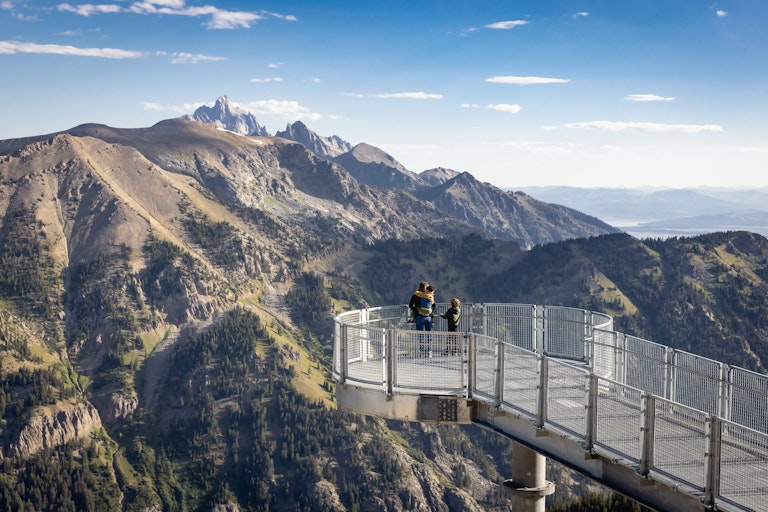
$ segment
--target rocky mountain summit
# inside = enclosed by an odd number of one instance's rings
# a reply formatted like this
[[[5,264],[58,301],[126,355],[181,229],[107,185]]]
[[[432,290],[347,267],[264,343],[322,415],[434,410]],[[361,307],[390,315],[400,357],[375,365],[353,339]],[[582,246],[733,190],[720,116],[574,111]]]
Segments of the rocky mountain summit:
[[[258,136],[268,136],[269,134],[266,129],[259,124],[255,116],[249,112],[232,104],[226,95],[218,98],[213,107],[205,105],[200,106],[193,114],[184,116],[185,119],[215,125],[222,129],[230,131],[241,135]]]
[[[274,136],[285,138],[302,144],[318,157],[331,160],[340,155],[349,151],[353,148],[351,144],[335,135],[328,137],[324,137],[320,136],[310,129],[301,121],[297,121],[292,124],[287,124],[285,131],[278,131]]]

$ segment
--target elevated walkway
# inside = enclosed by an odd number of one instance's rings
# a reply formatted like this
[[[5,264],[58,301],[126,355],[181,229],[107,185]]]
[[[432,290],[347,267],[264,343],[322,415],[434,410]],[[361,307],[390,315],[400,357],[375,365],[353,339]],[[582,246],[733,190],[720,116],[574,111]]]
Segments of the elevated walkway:
[[[391,419],[450,424],[475,423],[507,436],[538,454],[549,457],[657,510],[686,512],[698,510],[768,511],[768,377],[614,331],[611,316],[573,308],[517,304],[462,304],[462,322],[458,333],[414,331],[406,322],[407,306],[388,306],[351,311],[336,316],[334,326],[334,374],[338,404],[350,410]],[[445,328],[436,317],[436,329]]]

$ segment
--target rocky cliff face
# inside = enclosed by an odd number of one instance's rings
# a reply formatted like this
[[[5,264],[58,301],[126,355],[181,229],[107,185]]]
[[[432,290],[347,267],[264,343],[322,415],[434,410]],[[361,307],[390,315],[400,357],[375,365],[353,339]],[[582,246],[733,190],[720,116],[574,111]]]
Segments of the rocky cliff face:
[[[5,448],[2,456],[12,458],[26,458],[42,450],[53,448],[60,445],[89,436],[94,430],[101,427],[101,419],[96,409],[89,402],[79,403],[60,404],[51,410],[45,409],[40,411],[27,421],[21,430]]]

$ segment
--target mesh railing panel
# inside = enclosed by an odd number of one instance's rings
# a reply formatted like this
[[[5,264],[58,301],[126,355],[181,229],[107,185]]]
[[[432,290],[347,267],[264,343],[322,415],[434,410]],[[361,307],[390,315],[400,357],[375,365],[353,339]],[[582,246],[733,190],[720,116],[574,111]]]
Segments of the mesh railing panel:
[[[526,414],[532,417],[536,416],[538,404],[538,386],[539,382],[538,367],[538,356],[530,352],[505,344],[504,349],[504,376],[502,400],[502,405]]]
[[[683,352],[676,351],[674,359],[675,364],[673,380],[674,384],[672,399],[677,402],[713,415],[719,414],[720,379],[722,363]]]
[[[761,432],[768,433],[768,376],[756,373],[740,368],[730,368],[729,377],[730,386],[728,420]]]
[[[630,336],[625,336],[625,351],[616,355],[624,358],[624,384],[650,393],[663,398],[667,398],[665,387],[667,380],[665,358],[667,348],[662,345],[655,344],[642,339]]]
[[[688,483],[698,489],[703,490],[705,481],[705,455],[707,451],[706,423],[707,417],[705,413],[662,399],[656,399],[655,416],[655,428],[652,470],[658,471]]]
[[[544,316],[546,320],[545,327],[544,351],[548,356],[580,361],[585,361],[584,342],[587,333],[585,310],[556,307],[545,307]]]
[[[503,342],[528,350],[534,351],[536,346],[535,335],[535,307],[530,305],[510,304],[487,304],[482,306],[484,311],[482,323],[483,330],[477,332],[493,337]]]
[[[384,331],[380,329],[373,329],[356,325],[346,325],[347,337],[347,354],[348,358],[347,373],[347,378],[363,382],[380,384],[384,382]]]
[[[395,331],[395,346],[396,372],[393,379],[393,386],[399,388],[416,388],[424,390],[438,390],[448,393],[460,392],[464,388],[462,354],[458,351],[453,354],[445,354],[446,348],[455,341],[459,341],[456,334],[443,332],[412,331],[399,330]]]
[[[592,335],[593,339],[592,347],[591,362],[592,371],[600,377],[620,381],[621,376],[617,373],[617,333],[611,331],[599,330],[595,330]]]
[[[730,422],[722,422],[720,465],[719,496],[727,501],[742,507],[746,510],[765,510],[768,491],[768,435],[753,430]]]
[[[584,438],[586,434],[586,416],[588,373],[571,365],[553,360],[548,360],[548,370],[547,391],[548,395],[547,406],[547,423],[554,425]]]
[[[476,362],[475,367],[475,385],[474,392],[483,395],[492,401],[494,399],[496,391],[496,346],[498,342],[495,338],[481,335],[475,335],[475,351],[473,355]]]
[[[641,442],[642,412],[642,391],[622,385],[613,381],[598,378],[597,423],[597,429],[595,444],[622,456],[622,457],[637,463],[640,459],[642,446]]]

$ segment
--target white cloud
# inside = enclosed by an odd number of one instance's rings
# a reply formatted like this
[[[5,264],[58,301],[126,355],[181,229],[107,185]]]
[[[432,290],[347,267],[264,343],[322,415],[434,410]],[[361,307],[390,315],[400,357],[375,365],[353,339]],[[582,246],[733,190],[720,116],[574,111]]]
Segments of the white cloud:
[[[272,77],[270,78],[251,78],[248,82],[255,83],[263,83],[278,82],[282,82],[284,78],[278,77]]]
[[[652,94],[628,94],[624,99],[628,101],[639,102],[657,102],[655,101],[670,102],[675,101],[675,97],[665,97]]]
[[[133,2],[130,6],[124,7],[118,4],[85,4],[74,6],[68,3],[58,4],[58,10],[64,12],[71,12],[83,16],[89,16],[97,14],[134,13],[146,15],[151,14],[174,15],[192,17],[207,17],[208,21],[204,25],[211,29],[226,29],[249,28],[255,23],[267,17],[272,17],[288,21],[296,21],[295,16],[268,12],[234,11],[220,9],[211,5],[193,6],[188,6],[185,0],[147,0]]]
[[[169,111],[183,114],[187,114],[194,111],[205,103],[189,103],[181,105],[164,105],[152,102],[140,102],[144,110],[151,111]]]
[[[493,83],[513,84],[524,85],[540,84],[559,83],[568,83],[569,79],[526,76],[497,76],[486,79],[486,82]]]
[[[271,63],[267,65],[267,67],[273,69],[281,67],[284,64],[282,63]]]
[[[321,83],[321,79],[317,77],[314,77],[310,80],[314,83]]]
[[[723,132],[722,126],[716,125],[665,124],[661,123],[633,122],[594,121],[586,122],[569,123],[556,127],[544,127],[547,129],[567,128],[572,129],[585,129],[616,132],[624,132],[628,131],[639,132],[680,133]]]
[[[0,41],[0,54],[15,54],[19,53],[34,54],[46,54],[67,55],[104,58],[113,59],[134,59],[146,56],[141,52],[124,50],[111,48],[81,48],[65,45],[27,43],[23,43],[14,41]]]
[[[294,101],[276,100],[272,99],[270,100],[262,100],[247,103],[243,108],[249,111],[255,115],[265,115],[293,121],[298,120],[318,120],[323,116],[312,112],[307,108]]]
[[[193,54],[185,52],[174,52],[170,54],[172,64],[195,64],[207,62],[213,62],[225,60],[227,59],[223,57],[211,56],[200,54]]]
[[[526,25],[529,22],[522,20],[514,20],[512,21],[504,21],[492,23],[485,26],[486,28],[504,30],[512,29],[518,26]]]
[[[13,8],[13,4],[11,1],[7,0],[2,0],[4,1],[0,1],[0,9],[7,10],[12,10]]]
[[[484,106],[477,104],[462,104],[461,107],[463,108],[486,109],[493,110],[515,114],[520,112],[521,108],[518,104],[491,104]]]
[[[392,93],[370,94],[369,97],[381,98],[386,99],[398,98],[409,99],[441,99],[443,98],[442,94],[429,93],[421,92],[405,92],[403,93]]]
[[[574,19],[579,18],[585,18],[589,16],[589,12],[581,11],[583,12],[577,12],[572,15],[572,16]]]
[[[717,9],[716,14],[719,17],[723,17],[727,16],[727,11],[722,10],[718,10]]]
[[[57,10],[64,12],[71,12],[83,16],[88,16],[96,14],[102,14],[106,13],[108,14],[125,12],[124,8],[115,4],[103,4],[99,5],[89,4],[85,4],[77,6],[73,6],[67,3],[62,3],[57,6]]]

